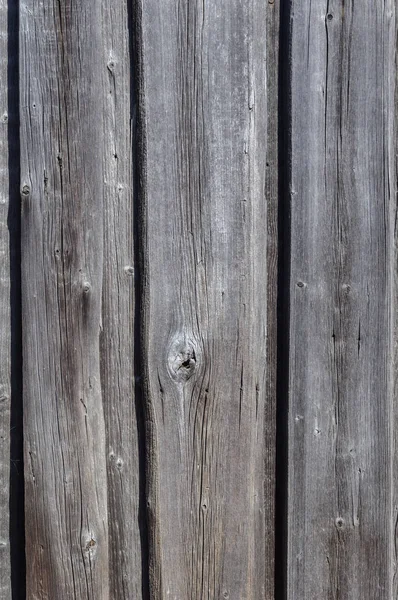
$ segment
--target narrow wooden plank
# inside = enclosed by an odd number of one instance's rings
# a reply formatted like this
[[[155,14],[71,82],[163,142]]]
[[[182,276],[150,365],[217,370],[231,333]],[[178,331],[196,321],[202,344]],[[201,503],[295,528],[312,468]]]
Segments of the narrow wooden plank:
[[[20,5],[22,260],[24,398],[26,515],[27,598],[109,599],[107,500],[104,420],[100,376],[99,338],[101,321],[103,250],[103,130],[102,58],[101,4],[28,0]]]
[[[394,520],[392,513],[392,414],[391,363],[392,259],[395,198],[393,131],[395,62],[395,3],[391,0],[382,3],[333,0],[322,3],[292,0],[291,245],[289,473],[288,600],[321,598],[360,599],[392,598]]]
[[[265,195],[267,148],[267,4],[258,0],[243,3],[238,0],[191,2],[150,0],[142,4],[141,38],[141,127],[146,143],[141,148],[144,178],[141,210],[146,219],[143,231],[145,246],[143,316],[143,337],[147,361],[144,375],[147,433],[148,484],[147,495],[150,547],[151,598],[203,599],[208,598],[273,598],[274,402],[267,402],[267,201]]]
[[[104,30],[103,91],[105,101],[103,138],[105,143],[104,245],[103,294],[101,349],[101,377],[106,418],[109,532],[110,554],[110,582],[111,598],[118,600],[139,600],[145,590],[146,573],[142,574],[142,567],[145,563],[145,510],[140,469],[140,452],[138,430],[142,410],[135,382],[137,357],[135,351],[136,320],[135,283],[137,276],[134,252],[134,179],[135,113],[134,71],[132,9],[128,0],[102,0]]]
[[[2,85],[0,91],[0,320],[1,324],[0,335],[0,483],[0,597],[6,599],[11,599],[11,579],[10,556],[9,521],[10,437],[11,379],[11,323],[10,300],[10,243],[8,227],[8,215],[10,208],[9,197],[9,140],[8,117],[8,93],[7,86]],[[3,82],[7,81],[8,69],[8,6],[6,0],[0,0],[0,76]]]

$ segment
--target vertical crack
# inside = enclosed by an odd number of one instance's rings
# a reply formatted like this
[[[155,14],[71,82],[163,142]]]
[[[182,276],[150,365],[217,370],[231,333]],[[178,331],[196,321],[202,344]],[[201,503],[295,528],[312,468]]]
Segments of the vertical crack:
[[[25,552],[23,436],[22,368],[22,329],[21,306],[21,234],[20,203],[20,151],[19,128],[20,123],[19,108],[19,3],[15,0],[7,0],[7,54],[8,136],[9,206],[8,219],[10,266],[10,301],[11,323],[11,408],[10,431],[10,466],[9,525],[11,572],[12,598],[18,600],[25,598]]]
[[[288,495],[288,430],[289,354],[290,296],[290,218],[291,186],[291,35],[292,1],[288,0],[280,5],[279,69],[278,80],[278,180],[279,184],[278,223],[278,286],[277,309],[277,396],[276,423],[276,480],[275,503],[275,600],[285,600],[287,596],[287,554],[288,550],[287,537]]]
[[[134,365],[135,387],[135,404],[138,433],[139,457],[139,525],[141,540],[141,564],[142,596],[143,600],[150,600],[150,561],[149,530],[147,508],[147,497],[148,479],[147,475],[148,461],[145,404],[145,334],[144,309],[146,288],[145,284],[146,276],[145,260],[146,250],[146,228],[145,178],[146,148],[145,115],[143,102],[144,96],[142,74],[142,11],[141,0],[127,0],[129,41],[129,46],[131,66],[130,117],[133,152],[133,236],[134,268],[135,278],[134,293],[135,297],[134,334]]]

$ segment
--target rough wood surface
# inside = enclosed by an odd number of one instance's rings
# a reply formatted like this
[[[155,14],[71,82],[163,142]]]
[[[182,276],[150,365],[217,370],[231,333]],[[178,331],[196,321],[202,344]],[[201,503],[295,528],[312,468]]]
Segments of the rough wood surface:
[[[7,83],[0,91],[0,598],[25,597],[15,578],[24,579],[15,559],[23,544],[21,536],[10,550],[9,532],[15,532],[18,513],[10,461],[10,410],[21,386],[17,350],[19,239],[21,233],[27,599],[34,600],[271,600],[286,596],[287,600],[390,600],[398,595],[396,524],[398,519],[396,409],[397,254],[394,96],[396,83],[396,28],[395,1],[291,0],[283,4],[281,39],[279,0],[99,0],[95,2],[28,0],[20,3],[20,102],[13,88],[19,72],[13,69],[17,2],[0,0],[0,72]],[[19,171],[15,131],[20,109],[21,230],[12,194]]]
[[[111,598],[115,600],[139,600],[145,592],[146,573],[142,577],[142,564],[145,570],[145,507],[140,472],[141,452],[137,428],[141,417],[140,399],[136,392],[139,388],[139,379],[135,384],[138,347],[135,343],[136,323],[135,281],[139,278],[135,262],[134,207],[134,179],[136,111],[136,101],[134,87],[134,70],[132,13],[131,2],[124,0],[104,0],[102,4],[104,31],[103,85],[104,95],[104,125],[103,138],[105,142],[104,251],[101,351],[101,375],[105,412],[107,447],[108,500]]]
[[[6,600],[11,599],[11,580],[9,526],[10,433],[11,381],[11,322],[10,299],[10,243],[8,227],[8,219],[10,207],[9,200],[9,155],[8,96],[7,84],[0,87],[0,324],[0,471],[0,597]],[[0,76],[3,82],[7,82],[8,68],[8,37],[7,33],[8,17],[8,8],[6,0],[0,0]]]
[[[27,599],[109,599],[107,500],[104,415],[101,389],[99,341],[100,332],[103,265],[103,96],[101,83],[104,69],[101,30],[101,3],[60,2],[28,0],[20,4],[21,152],[22,249],[24,420],[25,433]]]
[[[394,155],[395,3],[391,0],[379,3],[366,0],[359,2],[292,0],[291,209],[291,265],[289,453],[288,600],[329,598],[370,600],[397,597],[392,588],[396,507],[393,515],[392,456],[393,397],[391,388],[392,262],[395,198]]]
[[[274,401],[267,399],[267,205],[265,190],[267,150],[267,4],[257,0],[243,3],[237,0],[195,2],[150,0],[142,4],[141,103],[145,145],[141,149],[144,171],[142,210],[146,220],[143,241],[145,245],[143,327],[146,366],[144,376],[147,435],[147,495],[150,550],[151,599],[273,598]]]

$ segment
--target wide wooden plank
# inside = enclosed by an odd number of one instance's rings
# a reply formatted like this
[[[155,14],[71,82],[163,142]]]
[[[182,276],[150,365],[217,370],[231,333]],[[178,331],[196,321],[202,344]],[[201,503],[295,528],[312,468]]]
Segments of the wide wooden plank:
[[[8,218],[10,207],[9,172],[9,158],[8,93],[7,86],[3,85],[0,89],[0,321],[1,325],[0,332],[0,598],[11,599],[11,579],[10,558],[9,521],[10,437],[11,380],[11,322],[10,299],[10,240],[8,226]],[[8,3],[3,0],[0,3],[0,76],[3,81],[7,81],[8,63]]]
[[[145,591],[146,573],[142,574],[143,564],[145,570],[145,514],[143,480],[140,473],[141,452],[138,441],[138,426],[142,418],[142,408],[135,381],[138,349],[135,353],[136,319],[135,282],[138,278],[134,250],[134,182],[136,111],[136,101],[134,89],[134,67],[132,9],[128,0],[102,0],[104,33],[103,38],[104,50],[103,65],[104,123],[103,138],[105,143],[104,244],[103,293],[101,347],[101,377],[104,401],[107,441],[108,508],[110,563],[110,597],[116,600],[139,600]]]
[[[101,29],[101,2],[77,3],[71,0],[60,2],[27,0],[20,5],[21,151],[23,340],[26,519],[27,598],[109,599],[107,500],[104,415],[101,389],[99,339],[100,334],[103,263],[103,97],[101,84],[104,68]]]
[[[267,18],[268,4],[258,0],[243,3],[238,0],[190,2],[148,0],[142,4],[140,83],[142,189],[140,210],[145,220],[141,229],[143,250],[143,313],[142,338],[145,354],[144,384],[147,440],[147,503],[150,547],[150,584],[152,599],[273,598],[274,400],[267,397],[267,299],[273,297],[267,293],[267,201],[265,190],[267,151]],[[275,145],[270,153],[275,161]]]
[[[393,516],[392,441],[394,400],[392,393],[392,260],[395,200],[394,159],[395,3],[391,0],[385,2],[329,0],[323,3],[292,0],[291,95],[291,263],[289,453],[288,600],[330,598],[372,600],[376,598],[392,599],[393,549],[396,507]]]

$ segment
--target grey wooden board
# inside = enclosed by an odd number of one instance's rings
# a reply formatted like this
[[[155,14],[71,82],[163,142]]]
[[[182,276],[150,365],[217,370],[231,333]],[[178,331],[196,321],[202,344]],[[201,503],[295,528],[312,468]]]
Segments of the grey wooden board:
[[[102,4],[104,32],[103,85],[104,95],[104,125],[103,138],[105,142],[104,252],[102,322],[101,345],[101,375],[106,421],[107,445],[108,501],[110,557],[110,595],[116,600],[141,598],[143,580],[141,571],[146,549],[140,543],[144,526],[145,508],[140,505],[140,475],[137,417],[139,411],[135,396],[135,288],[136,270],[133,239],[134,199],[133,177],[135,116],[135,97],[133,89],[131,12],[127,0],[104,0]]]
[[[11,325],[10,302],[10,244],[8,228],[9,200],[9,141],[8,118],[8,93],[6,84],[0,87],[0,321],[1,325],[0,332],[0,597],[6,600],[11,598],[10,550],[9,531],[9,503],[10,453],[10,415],[11,393]],[[6,0],[0,0],[0,75],[2,82],[7,81],[8,59],[8,37],[7,33],[8,15],[8,8]]]
[[[257,0],[247,3],[231,0],[195,2],[150,0],[142,3],[141,110],[145,144],[140,151],[144,162],[142,208],[146,224],[143,229],[145,248],[143,336],[146,360],[144,376],[147,434],[147,496],[150,549],[151,599],[273,598],[274,401],[267,396],[267,204],[265,189],[267,150],[267,3]]]
[[[103,262],[103,102],[103,48],[101,32],[101,4],[28,0],[20,5],[21,151],[23,341],[26,531],[27,599],[107,599],[109,595],[107,503],[104,418],[100,376],[99,338],[100,334]]]
[[[397,597],[392,588],[396,507],[393,503],[393,470],[392,319],[393,234],[395,221],[394,128],[395,46],[395,3],[391,0],[380,3],[367,0],[360,2],[292,0],[291,232],[289,427],[288,584],[288,600],[329,598],[368,600]]]

